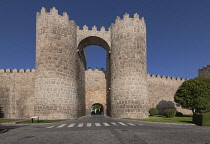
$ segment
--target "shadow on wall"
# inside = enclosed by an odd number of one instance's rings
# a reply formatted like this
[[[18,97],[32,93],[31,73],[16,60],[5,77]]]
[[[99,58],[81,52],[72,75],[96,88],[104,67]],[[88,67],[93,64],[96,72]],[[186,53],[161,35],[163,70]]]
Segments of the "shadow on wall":
[[[4,118],[4,113],[2,107],[0,105],[0,118]]]
[[[164,110],[168,109],[172,109],[176,110],[175,103],[172,101],[161,100],[156,106],[157,110],[158,110],[159,114],[164,114]]]

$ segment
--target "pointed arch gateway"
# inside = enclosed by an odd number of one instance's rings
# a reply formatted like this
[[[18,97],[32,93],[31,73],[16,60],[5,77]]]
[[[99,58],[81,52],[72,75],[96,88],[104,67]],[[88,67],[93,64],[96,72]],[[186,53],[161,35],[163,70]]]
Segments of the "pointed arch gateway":
[[[108,94],[107,91],[107,87],[110,87],[109,84],[108,80],[110,79],[109,70],[110,72],[110,52],[111,54],[110,45],[104,39],[96,36],[88,36],[80,41],[77,48],[78,53],[82,59],[86,59],[86,56],[84,49],[89,46],[94,45],[100,46],[101,47],[105,49],[107,53],[106,62],[106,71],[102,70],[94,69],[96,70],[89,69],[85,71],[85,99],[86,111],[86,115],[93,115],[93,113],[97,115],[101,114],[103,115],[107,115],[107,102],[108,104],[107,98]],[[101,106],[100,109],[96,109],[95,106]],[[86,60],[85,61],[85,68],[86,66]]]

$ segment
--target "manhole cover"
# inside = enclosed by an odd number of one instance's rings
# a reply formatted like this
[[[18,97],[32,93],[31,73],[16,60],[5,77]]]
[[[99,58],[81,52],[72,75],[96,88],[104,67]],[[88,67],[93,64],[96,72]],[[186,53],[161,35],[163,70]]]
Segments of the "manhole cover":
[[[127,130],[120,130],[123,131],[129,131]]]

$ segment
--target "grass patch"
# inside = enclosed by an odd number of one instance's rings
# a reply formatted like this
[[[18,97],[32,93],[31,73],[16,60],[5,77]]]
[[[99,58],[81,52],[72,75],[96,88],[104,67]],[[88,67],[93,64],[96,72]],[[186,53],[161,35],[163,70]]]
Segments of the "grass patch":
[[[0,123],[10,122],[13,121],[18,121],[23,119],[0,119]]]
[[[157,115],[153,116],[149,116],[149,118],[145,119],[132,119],[134,120],[147,121],[151,122],[155,122],[170,123],[179,123],[190,124],[194,123],[192,121],[192,115],[185,115],[182,117],[180,117],[168,118],[162,115]]]
[[[51,123],[56,122],[63,121],[65,120],[39,120],[39,123]],[[23,121],[17,124],[31,124],[32,122],[31,118],[30,120]],[[33,120],[33,123],[38,123],[38,120]]]

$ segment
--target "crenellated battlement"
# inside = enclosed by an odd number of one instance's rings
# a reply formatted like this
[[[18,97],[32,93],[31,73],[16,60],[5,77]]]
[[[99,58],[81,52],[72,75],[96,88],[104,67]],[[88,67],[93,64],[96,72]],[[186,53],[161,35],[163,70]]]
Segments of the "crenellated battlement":
[[[123,21],[130,20],[137,20],[145,22],[144,21],[144,17],[139,18],[141,17],[136,13],[132,15],[134,16],[130,17],[131,16],[127,13],[124,14],[122,19],[118,16],[116,17],[115,22],[115,23],[119,23]]]
[[[147,76],[150,78],[156,78],[166,80],[170,80],[183,81],[183,82],[189,79],[187,78],[182,78],[176,77],[178,78],[167,76],[163,76],[165,75],[160,76],[158,73],[158,75],[152,74],[152,75],[148,73]]]
[[[105,27],[103,26],[99,29],[94,25],[91,29],[87,28],[89,27],[85,25],[80,29],[79,25],[78,27],[77,25],[77,45],[79,45],[81,41],[85,39],[85,38],[92,37],[97,37],[102,39],[107,42],[110,48],[111,48],[111,34],[109,30],[107,31]],[[90,43],[93,45],[98,45],[95,43]]]
[[[25,69],[27,70],[21,69],[20,70],[14,69],[10,70],[12,69],[0,69],[0,74],[3,73],[34,73],[35,71],[35,69]]]
[[[210,69],[210,64],[207,65],[199,69],[199,71],[205,71],[209,69]]]
[[[58,11],[55,7],[51,8],[50,9],[49,13],[46,8],[42,7],[40,14],[38,11],[37,14],[37,19],[41,17],[42,16],[46,17],[44,16],[51,16],[49,15],[59,17],[61,19],[70,21],[69,20],[69,15],[65,12],[63,12],[63,15],[59,15]]]
[[[80,29],[79,25],[78,27],[77,25],[77,30],[86,31],[94,31],[101,32],[99,31],[103,32],[107,32],[110,30],[107,31],[103,25],[98,31],[98,29],[95,25],[91,28],[93,29],[89,29],[87,25],[85,25]]]
[[[204,78],[210,78],[210,64],[206,65],[208,66],[205,66],[202,68],[198,70],[198,76]]]
[[[98,72],[102,71],[103,72],[107,72],[103,69],[105,68],[101,68],[99,70],[97,67],[93,69],[94,68],[89,67],[86,71],[93,72]]]

